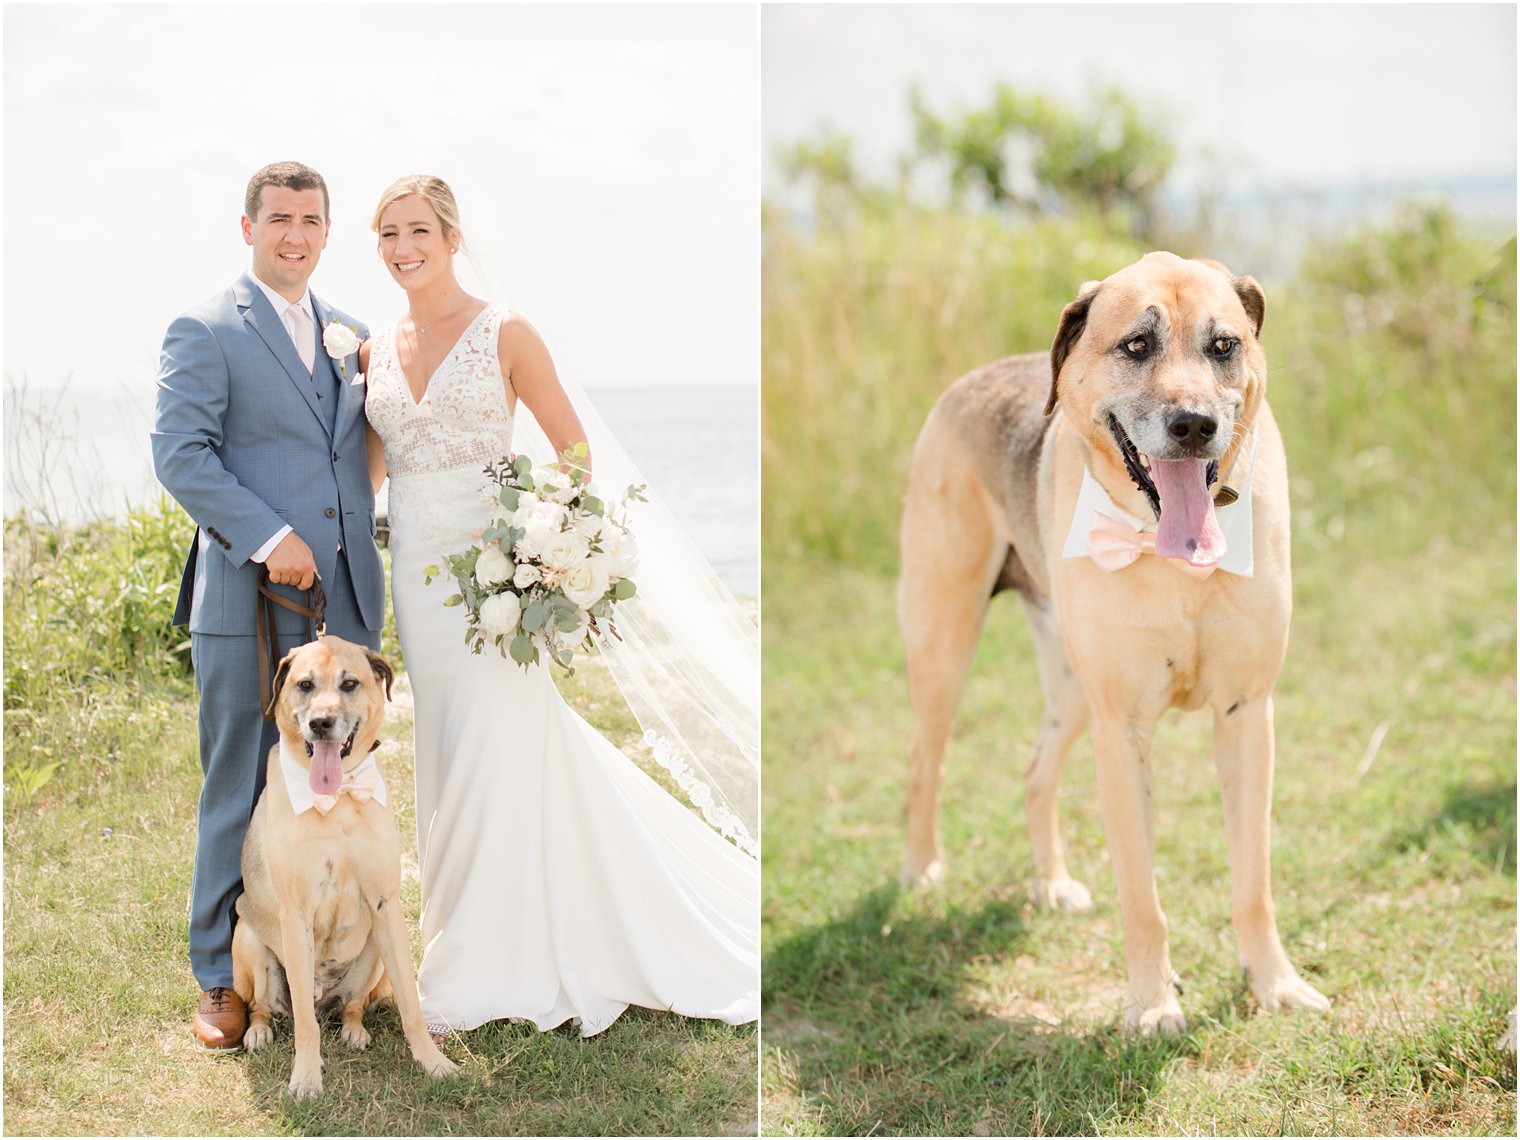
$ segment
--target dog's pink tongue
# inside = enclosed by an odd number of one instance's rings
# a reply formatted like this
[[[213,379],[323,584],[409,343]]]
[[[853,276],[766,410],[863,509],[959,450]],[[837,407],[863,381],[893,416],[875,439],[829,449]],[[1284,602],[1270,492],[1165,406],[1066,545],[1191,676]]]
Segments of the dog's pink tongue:
[[[312,791],[319,794],[336,795],[341,784],[343,775],[342,768],[341,745],[336,742],[315,742],[312,746],[313,750],[309,780]]]
[[[1156,538],[1156,554],[1162,557],[1181,558],[1196,566],[1208,566],[1217,563],[1226,551],[1226,542],[1218,524],[1213,501],[1207,487],[1207,461],[1202,459],[1166,461],[1152,459],[1150,472],[1161,499],[1161,513]]]

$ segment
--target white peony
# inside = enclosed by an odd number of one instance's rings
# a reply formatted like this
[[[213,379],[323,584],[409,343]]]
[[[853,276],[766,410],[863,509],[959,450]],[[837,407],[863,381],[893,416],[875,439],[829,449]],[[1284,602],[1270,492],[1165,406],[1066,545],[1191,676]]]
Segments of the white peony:
[[[541,573],[539,567],[531,563],[518,563],[512,581],[513,585],[520,589],[525,589],[541,581]]]
[[[525,507],[520,506],[513,516],[512,525],[523,530],[525,534],[517,541],[517,549],[529,557],[540,558],[547,546],[560,532],[564,521],[565,513],[563,508],[553,502],[537,501]]]
[[[475,568],[475,579],[483,585],[497,585],[512,580],[514,572],[514,563],[500,548],[499,544],[493,543],[483,548],[477,558]]]
[[[575,519],[573,525],[577,532],[589,541],[593,541],[609,525],[603,517],[589,512],[578,515]]]
[[[589,608],[605,595],[609,587],[609,578],[604,560],[594,555],[583,560],[569,570],[561,584],[561,591],[568,600],[583,608]]]
[[[331,358],[341,360],[357,352],[361,346],[361,342],[355,330],[337,321],[333,321],[325,326],[323,334],[323,344]]]
[[[521,604],[517,595],[509,591],[488,597],[480,606],[479,619],[482,629],[490,636],[514,634],[517,629],[521,614]]]
[[[536,492],[543,498],[562,504],[566,504],[575,498],[579,490],[577,481],[572,474],[562,471],[555,465],[540,465],[532,470],[531,475],[535,485]]]
[[[607,528],[603,533],[600,544],[609,561],[609,572],[613,578],[631,578],[638,570],[638,554],[637,543],[630,532],[614,525]]]
[[[590,546],[583,536],[572,530],[555,534],[541,548],[540,557],[545,567],[553,570],[568,571],[576,567],[585,560]]]

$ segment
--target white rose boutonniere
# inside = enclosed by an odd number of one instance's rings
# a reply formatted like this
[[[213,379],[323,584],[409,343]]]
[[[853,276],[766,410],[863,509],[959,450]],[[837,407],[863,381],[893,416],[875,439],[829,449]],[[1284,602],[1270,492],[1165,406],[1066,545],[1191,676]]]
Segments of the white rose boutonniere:
[[[345,359],[358,352],[362,344],[355,329],[335,320],[326,325],[323,332],[323,344],[329,356],[340,363],[340,369],[345,380],[347,379]]]

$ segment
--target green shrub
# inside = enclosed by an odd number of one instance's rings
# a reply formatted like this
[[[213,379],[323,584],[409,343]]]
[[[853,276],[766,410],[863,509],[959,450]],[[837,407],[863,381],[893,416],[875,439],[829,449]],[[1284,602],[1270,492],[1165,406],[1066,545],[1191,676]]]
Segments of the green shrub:
[[[7,521],[4,602],[5,642],[5,780],[7,795],[27,799],[42,788],[58,768],[72,760],[109,760],[130,749],[138,725],[147,739],[155,734],[160,705],[190,692],[189,642],[187,633],[171,623],[192,523],[177,505],[163,497],[157,503],[131,511],[124,521],[101,520],[78,526],[46,527],[25,516]]]

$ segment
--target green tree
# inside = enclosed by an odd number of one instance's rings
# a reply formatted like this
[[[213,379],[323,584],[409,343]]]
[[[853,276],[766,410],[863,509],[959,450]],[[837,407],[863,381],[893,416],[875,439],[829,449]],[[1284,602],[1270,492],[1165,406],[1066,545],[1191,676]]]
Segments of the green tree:
[[[1175,159],[1175,146],[1164,128],[1148,122],[1139,105],[1115,87],[1097,93],[1088,109],[1080,111],[1044,95],[1026,93],[1000,82],[985,105],[948,115],[933,112],[916,86],[908,92],[915,137],[914,161],[946,164],[952,196],[961,201],[970,189],[984,194],[991,206],[1020,208],[1035,212],[1092,208],[1108,227],[1119,226],[1142,238],[1152,229],[1155,199]]]

